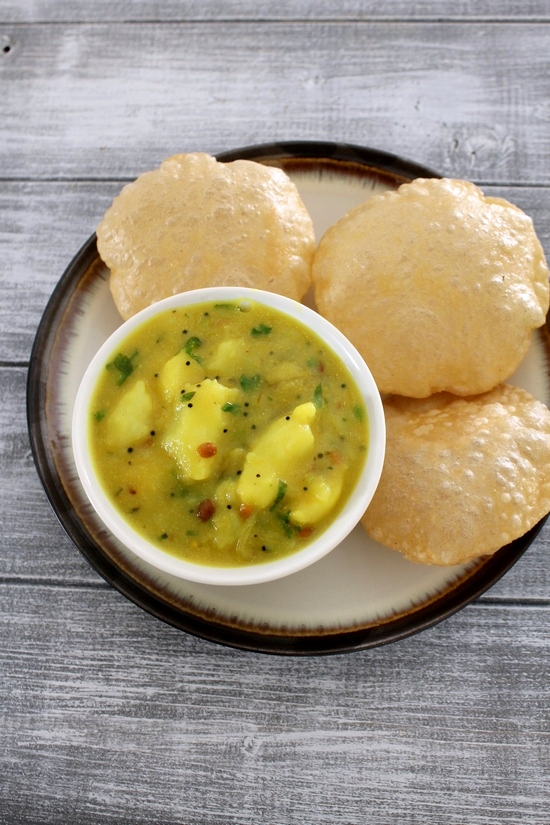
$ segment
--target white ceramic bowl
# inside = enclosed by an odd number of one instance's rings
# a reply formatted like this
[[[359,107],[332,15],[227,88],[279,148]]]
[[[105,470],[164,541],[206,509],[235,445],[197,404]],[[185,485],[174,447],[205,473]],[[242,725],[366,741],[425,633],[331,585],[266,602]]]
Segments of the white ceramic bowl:
[[[248,585],[281,578],[311,565],[334,549],[355,527],[371,500],[380,479],[385,451],[385,423],[382,402],[374,380],[365,362],[347,338],[317,312],[291,299],[270,292],[234,287],[213,287],[182,293],[165,299],[143,310],[121,325],[102,345],[87,369],[78,391],[73,412],[72,431],[73,452],[79,477],[90,502],[108,529],[128,548],[155,568],[187,580],[218,585]],[[163,551],[134,530],[111,503],[94,471],[87,436],[90,399],[100,373],[129,333],[145,321],[168,309],[212,301],[241,300],[250,300],[268,306],[297,320],[310,328],[327,344],[346,366],[354,379],[364,400],[369,422],[369,444],[365,465],[356,485],[344,506],[325,531],[303,548],[288,556],[273,561],[239,567],[214,567],[188,562]]]

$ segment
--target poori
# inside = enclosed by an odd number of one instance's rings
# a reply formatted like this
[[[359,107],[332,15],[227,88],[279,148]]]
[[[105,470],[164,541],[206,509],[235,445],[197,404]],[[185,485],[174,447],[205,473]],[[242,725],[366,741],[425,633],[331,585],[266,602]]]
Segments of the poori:
[[[379,486],[362,520],[363,527],[373,539],[400,552],[411,560],[427,564],[454,565],[494,552],[525,533],[550,511],[550,410],[525,390],[503,384],[480,396],[463,398],[442,392],[424,400],[389,396],[384,403],[387,431],[386,457]]]
[[[466,181],[447,179],[419,179],[374,197],[351,210],[325,233],[315,254],[312,271],[317,309],[349,338],[367,362],[381,392],[421,398],[443,390],[462,396],[484,393],[508,378],[520,363],[528,348],[533,330],[543,325],[549,302],[548,266],[531,220],[522,210],[500,198],[485,196],[477,186]]]
[[[114,301],[123,318],[127,319],[141,309],[169,295],[202,287],[232,285],[263,289],[300,300],[308,290],[311,280],[311,264],[315,243],[313,224],[295,185],[283,170],[243,159],[223,164],[207,153],[185,153],[168,158],[155,170],[146,172],[121,190],[97,228],[97,242],[100,256],[110,270],[110,285]]]

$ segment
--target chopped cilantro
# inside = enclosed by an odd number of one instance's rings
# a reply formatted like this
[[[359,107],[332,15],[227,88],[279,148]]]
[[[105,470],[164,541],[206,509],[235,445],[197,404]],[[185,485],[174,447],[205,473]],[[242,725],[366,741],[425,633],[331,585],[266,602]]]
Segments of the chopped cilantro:
[[[137,351],[130,357],[121,353],[117,354],[112,362],[107,364],[107,369],[115,369],[119,374],[117,384],[122,385],[132,373],[134,370],[133,360],[137,357],[138,353]]]
[[[194,336],[189,338],[184,347],[186,353],[198,363],[201,363],[201,359],[195,354],[195,350],[200,347],[202,343],[198,337]]]
[[[364,409],[361,405],[357,404],[359,405],[354,406],[352,411],[355,418],[359,421],[363,421],[364,419],[365,413]]]
[[[287,487],[287,483],[283,480],[279,479],[278,491],[275,499],[269,511],[273,511],[281,500],[284,498],[286,491]]]
[[[99,422],[104,418],[106,414],[104,410],[97,410],[94,414],[93,416],[95,421]]]
[[[262,381],[261,375],[257,374],[251,376],[241,375],[240,380],[240,385],[244,392],[249,392],[258,389]]]
[[[241,406],[242,405],[229,402],[227,402],[220,408],[225,412],[229,412],[235,414],[237,414],[240,410]]]
[[[188,487],[183,484],[177,479],[173,488],[170,493],[170,497],[185,498],[190,496],[190,491]]]
[[[283,530],[285,534],[288,538],[292,537],[294,533],[299,532],[301,528],[291,524],[290,519],[290,510],[285,513],[281,513],[278,517],[280,523]]]
[[[263,336],[267,335],[271,332],[272,328],[261,323],[256,327],[251,328],[251,335],[256,337],[259,336]]]

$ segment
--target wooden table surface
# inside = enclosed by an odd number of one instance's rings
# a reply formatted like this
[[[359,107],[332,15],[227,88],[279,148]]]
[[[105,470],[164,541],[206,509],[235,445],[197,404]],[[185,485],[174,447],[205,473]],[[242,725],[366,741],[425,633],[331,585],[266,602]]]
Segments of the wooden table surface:
[[[392,645],[351,654],[306,658],[278,657],[217,646],[167,626],[129,602],[95,573],[64,533],[50,507],[33,464],[25,418],[25,382],[32,343],[45,305],[68,262],[93,231],[120,185],[179,151],[211,152],[276,140],[342,141],[376,147],[414,160],[448,176],[467,178],[523,207],[532,217],[546,252],[550,254],[550,4],[545,0],[362,0],[181,0],[116,0],[0,0],[0,504],[0,755],[0,823],[186,823],[256,823],[500,825],[504,823],[550,823],[550,525],[502,580],[474,603],[432,629]]]

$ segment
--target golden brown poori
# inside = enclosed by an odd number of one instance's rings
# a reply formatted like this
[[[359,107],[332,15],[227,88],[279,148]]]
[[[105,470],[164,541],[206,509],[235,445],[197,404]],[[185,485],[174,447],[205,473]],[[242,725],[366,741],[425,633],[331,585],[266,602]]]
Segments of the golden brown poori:
[[[387,430],[386,456],[380,484],[362,520],[364,528],[373,539],[400,552],[410,560],[435,565],[456,565],[484,555],[489,555],[526,532],[550,511],[550,410],[525,390],[504,384],[476,397],[462,398],[443,392],[426,399],[413,399],[394,396],[384,400]]]
[[[167,158],[157,169],[143,174],[122,189],[97,228],[97,240],[100,256],[109,268],[111,292],[120,313],[125,320],[145,307],[169,295],[207,286],[234,285],[263,289],[300,300],[309,289],[311,278],[311,264],[315,243],[313,224],[295,185],[283,170],[246,160],[223,163],[204,153],[186,153]]]
[[[529,348],[532,331],[544,323],[549,301],[548,267],[530,217],[503,199],[486,196],[471,182],[447,179],[419,179],[374,197],[351,210],[324,234],[314,258],[313,277],[317,309],[350,338],[367,362],[381,392],[421,398],[443,390],[462,396],[483,393],[510,377]]]

